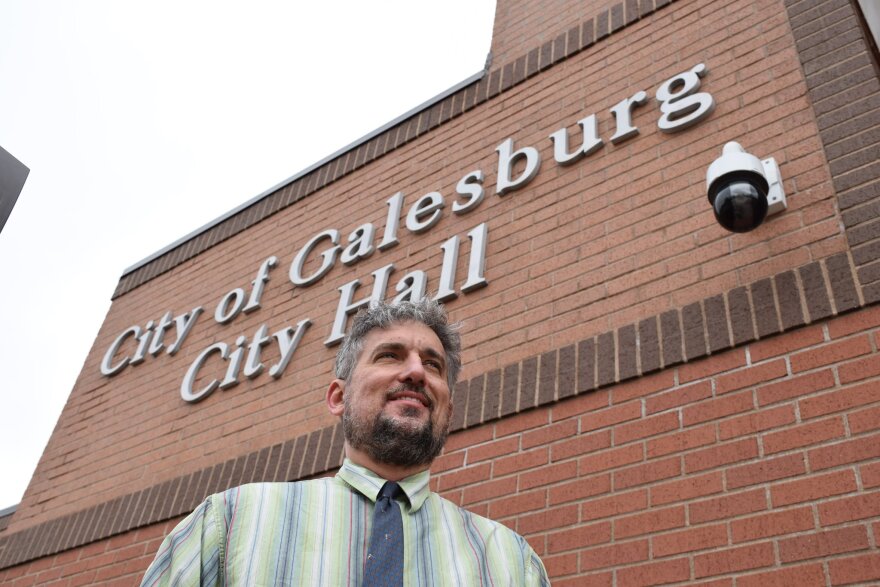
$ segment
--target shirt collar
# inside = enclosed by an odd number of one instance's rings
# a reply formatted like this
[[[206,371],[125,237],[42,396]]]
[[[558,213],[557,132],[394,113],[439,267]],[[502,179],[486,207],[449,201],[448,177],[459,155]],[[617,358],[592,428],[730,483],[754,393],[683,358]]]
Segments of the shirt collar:
[[[347,458],[336,476],[357,491],[375,503],[379,491],[386,481],[368,469],[355,464]],[[428,485],[430,474],[429,470],[425,470],[402,480],[398,482],[407,497],[409,504],[404,507],[408,514],[418,511],[424,503],[430,492]]]

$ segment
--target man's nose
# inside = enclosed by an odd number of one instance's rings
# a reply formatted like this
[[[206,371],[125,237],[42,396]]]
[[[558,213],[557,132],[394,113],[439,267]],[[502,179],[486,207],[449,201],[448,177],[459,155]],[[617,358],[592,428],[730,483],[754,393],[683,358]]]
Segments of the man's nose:
[[[410,353],[403,362],[400,377],[401,381],[407,381],[419,384],[423,383],[425,379],[425,368],[420,356],[415,353]]]

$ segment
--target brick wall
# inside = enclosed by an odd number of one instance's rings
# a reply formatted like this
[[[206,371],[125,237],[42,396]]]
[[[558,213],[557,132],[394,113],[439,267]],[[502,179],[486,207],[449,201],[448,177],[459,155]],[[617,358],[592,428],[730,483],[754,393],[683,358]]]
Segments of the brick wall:
[[[880,555],[877,551],[880,506],[880,308],[874,307],[612,386],[450,435],[446,450],[433,467],[432,489],[473,511],[498,519],[524,535],[543,558],[555,585],[633,585],[718,579],[717,586],[782,584],[833,585],[880,580]],[[177,522],[177,518],[0,571],[0,583],[13,585],[135,585],[164,535]]]
[[[581,584],[584,576],[625,585],[667,577],[671,581],[762,582],[767,571],[780,580],[838,584],[847,573],[877,570],[875,524],[879,521],[876,456],[877,325],[876,165],[878,79],[863,75],[870,60],[849,2],[691,0],[578,5],[511,2],[498,8],[492,65],[483,78],[462,88],[123,277],[107,317],[22,502],[0,539],[0,578],[27,582],[59,564],[70,581],[100,582],[122,536],[150,552],[157,537],[208,494],[246,481],[293,480],[332,472],[342,457],[341,431],[322,403],[335,350],[324,346],[342,285],[356,278],[366,282],[356,297],[368,295],[370,271],[394,262],[391,284],[415,267],[427,272],[429,294],[437,287],[444,241],[455,234],[463,238],[458,278],[463,278],[470,228],[487,223],[486,288],[460,295],[446,306],[463,325],[465,370],[454,394],[455,414],[449,446],[435,467],[434,488],[471,509],[502,520],[529,537],[560,584]],[[448,204],[438,225],[421,235],[400,229],[401,245],[351,266],[336,265],[315,287],[293,288],[286,275],[294,255],[316,231],[334,226],[344,236],[368,220],[383,231],[388,197],[403,190],[407,207],[426,192],[440,191]],[[778,159],[790,208],[750,234],[728,234],[715,223],[704,195],[705,170],[727,140],[737,139],[756,155]],[[178,390],[186,368],[208,344],[292,325],[306,316],[313,321],[284,376],[276,380],[264,373],[194,405],[180,401]],[[206,309],[178,355],[159,354],[108,379],[97,368],[107,347],[124,328],[199,307]],[[671,135],[658,132],[657,85],[702,61],[710,68],[702,86],[718,102],[714,114],[689,130]],[[495,194],[498,144],[506,138],[540,149],[542,170],[526,188],[501,197]],[[570,167],[555,164],[549,134],[595,112],[604,146]],[[221,326],[211,318],[219,298],[235,287],[249,287],[262,260],[277,255],[260,309]],[[485,171],[486,200],[468,215],[449,212],[456,181],[475,168]],[[651,100],[633,113],[640,134],[614,145],[611,106],[642,89]],[[142,552],[111,572],[129,585],[150,556]],[[529,36],[515,24],[517,12],[527,15]],[[279,359],[273,347],[265,348],[264,363]]]
[[[138,585],[147,567],[152,560],[164,536],[175,526],[179,519],[173,520],[117,535],[112,538],[96,541],[83,548],[74,549],[52,556],[47,556],[31,562],[0,571],[0,583],[8,586],[75,587],[88,585],[125,586]]]
[[[880,311],[876,308],[744,346],[658,373],[455,435],[435,468],[434,489],[471,510],[503,521],[525,536],[542,557],[556,585],[634,585],[719,579],[718,585],[753,585],[786,584],[832,585],[880,580],[880,554],[876,549],[880,520],[880,356],[878,352]]]

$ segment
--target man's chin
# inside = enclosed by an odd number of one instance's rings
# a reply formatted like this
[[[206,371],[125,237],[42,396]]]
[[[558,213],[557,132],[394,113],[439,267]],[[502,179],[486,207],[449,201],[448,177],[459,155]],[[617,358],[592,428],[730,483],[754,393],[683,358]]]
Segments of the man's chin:
[[[343,416],[343,425],[346,430],[346,438],[353,447],[365,452],[378,462],[402,466],[428,465],[441,452],[447,433],[445,426],[441,434],[437,434],[429,411],[415,406],[409,406],[414,412],[414,416],[406,416],[407,409],[399,410],[402,406],[395,406],[397,410],[385,405],[383,412],[372,422],[372,426],[364,426]]]

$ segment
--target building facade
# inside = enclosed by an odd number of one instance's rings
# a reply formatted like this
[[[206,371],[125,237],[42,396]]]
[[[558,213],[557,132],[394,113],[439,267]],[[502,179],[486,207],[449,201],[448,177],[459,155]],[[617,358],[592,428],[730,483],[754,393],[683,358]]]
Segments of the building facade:
[[[774,584],[836,585],[880,581],[880,160],[880,86],[876,47],[858,3],[848,0],[605,0],[538,2],[499,0],[487,70],[126,271],[113,295],[113,303],[20,505],[0,518],[0,583],[15,585],[136,584],[166,533],[207,495],[245,482],[294,480],[333,474],[342,459],[342,430],[323,404],[337,345],[355,308],[374,298],[436,297],[462,326],[464,371],[454,391],[454,416],[448,446],[432,468],[432,489],[475,512],[502,521],[526,537],[544,561],[555,585]],[[730,233],[716,222],[706,195],[706,171],[728,140],[778,163],[788,207],[749,233]]]

